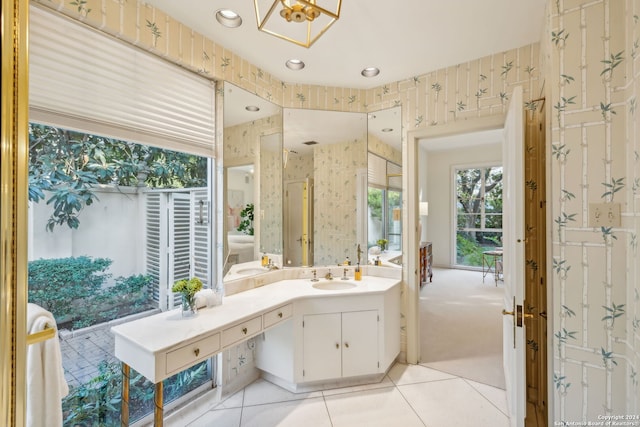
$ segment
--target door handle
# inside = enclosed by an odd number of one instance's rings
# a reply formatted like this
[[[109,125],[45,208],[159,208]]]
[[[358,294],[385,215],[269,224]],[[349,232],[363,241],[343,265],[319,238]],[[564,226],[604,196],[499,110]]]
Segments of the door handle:
[[[513,315],[511,316],[515,315],[514,311],[508,311],[505,309],[503,309],[502,312],[503,315]]]

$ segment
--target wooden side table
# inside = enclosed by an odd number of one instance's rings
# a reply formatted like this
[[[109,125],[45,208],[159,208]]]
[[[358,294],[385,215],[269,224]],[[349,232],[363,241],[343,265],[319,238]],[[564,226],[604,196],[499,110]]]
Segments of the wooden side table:
[[[420,261],[420,287],[424,286],[427,282],[427,278],[429,278],[429,282],[433,282],[432,281],[433,274],[432,269],[433,256],[432,251],[432,242],[422,242],[420,245],[420,251],[419,255]]]

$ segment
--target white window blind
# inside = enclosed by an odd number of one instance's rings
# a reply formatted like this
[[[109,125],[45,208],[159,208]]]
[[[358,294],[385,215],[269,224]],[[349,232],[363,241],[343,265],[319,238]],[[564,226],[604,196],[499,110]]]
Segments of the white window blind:
[[[181,68],[83,25],[33,5],[30,9],[29,47],[30,91],[30,120],[42,123],[94,134],[212,157],[215,153],[214,130],[215,91],[214,83]]]
[[[377,187],[382,188],[386,188],[386,160],[383,158],[369,152],[368,155],[368,178],[369,186]]]
[[[369,186],[381,188],[385,188],[402,189],[402,167],[370,152],[368,154],[368,180]]]
[[[402,189],[402,168],[401,166],[391,162],[387,162],[388,187],[394,189]]]

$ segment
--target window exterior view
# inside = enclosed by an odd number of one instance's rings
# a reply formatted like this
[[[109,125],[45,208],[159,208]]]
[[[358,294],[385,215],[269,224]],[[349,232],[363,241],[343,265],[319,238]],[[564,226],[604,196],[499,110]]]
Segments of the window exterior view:
[[[211,253],[209,187],[209,158],[39,124],[30,123],[29,181],[31,254],[28,267],[29,301],[49,310],[54,316],[60,332],[65,376],[71,392],[63,401],[64,425],[117,425],[120,418],[121,371],[119,362],[113,355],[112,325],[173,308],[180,304],[179,294],[172,293],[170,285],[179,280],[197,276],[209,288],[211,283],[210,265]],[[212,385],[212,363],[208,360],[166,380],[164,385],[165,401],[170,402],[206,384]],[[131,376],[131,420],[137,420],[153,411],[153,384],[135,372]]]
[[[456,264],[464,266],[477,267],[482,266],[482,252],[493,250],[502,246],[502,166],[489,167],[462,169],[455,170],[456,205]]]

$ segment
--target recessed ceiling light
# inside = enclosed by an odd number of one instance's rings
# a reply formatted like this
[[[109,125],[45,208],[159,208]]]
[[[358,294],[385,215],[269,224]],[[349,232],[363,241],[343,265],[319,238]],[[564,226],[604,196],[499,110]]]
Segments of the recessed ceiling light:
[[[380,72],[380,70],[378,68],[374,67],[368,67],[364,69],[363,69],[361,73],[364,77],[373,77],[377,76]]]
[[[387,132],[391,132],[394,130],[391,128],[385,128],[381,129],[381,131],[387,133]]]
[[[297,59],[291,59],[286,62],[286,67],[292,70],[300,70],[304,68],[305,67],[305,63],[301,60]]]
[[[231,10],[227,9],[221,9],[216,12],[215,16],[217,21],[224,26],[230,28],[234,28],[239,27],[242,23],[242,18],[235,12]]]
[[[253,105],[250,105],[245,107],[246,110],[252,112],[256,112],[260,110],[261,109],[257,106]]]

